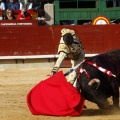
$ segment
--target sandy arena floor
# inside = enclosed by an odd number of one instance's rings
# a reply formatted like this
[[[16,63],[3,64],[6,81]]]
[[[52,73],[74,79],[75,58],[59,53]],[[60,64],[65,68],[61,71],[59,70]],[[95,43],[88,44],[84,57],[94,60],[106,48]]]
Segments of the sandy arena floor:
[[[27,94],[39,81],[47,78],[46,74],[50,73],[50,69],[28,69],[30,70],[24,69],[11,69],[7,70],[0,70],[0,120],[120,120],[120,110],[101,110],[93,103],[86,101],[86,103],[87,109],[82,111],[82,113],[80,116],[74,117],[68,117],[70,116],[63,117],[47,116],[39,115],[41,116],[36,116],[32,115],[27,106],[26,101],[26,96]],[[68,69],[64,69],[65,72]]]

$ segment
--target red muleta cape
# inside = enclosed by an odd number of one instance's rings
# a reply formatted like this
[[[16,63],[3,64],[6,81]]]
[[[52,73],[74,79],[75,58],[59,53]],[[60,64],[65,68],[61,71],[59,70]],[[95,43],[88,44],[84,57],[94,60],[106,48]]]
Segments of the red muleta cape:
[[[84,106],[84,99],[80,93],[68,82],[67,81],[62,71],[58,72],[54,75],[43,81],[42,81],[39,83],[28,93],[27,98],[27,104],[29,108],[29,109],[33,115],[46,115],[63,116],[77,116],[81,113]]]

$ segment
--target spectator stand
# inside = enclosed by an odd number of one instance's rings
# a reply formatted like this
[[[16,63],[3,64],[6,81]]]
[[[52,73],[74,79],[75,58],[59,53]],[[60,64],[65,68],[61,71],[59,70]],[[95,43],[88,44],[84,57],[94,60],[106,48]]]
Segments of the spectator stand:
[[[27,10],[27,12],[31,14],[33,20],[39,17],[38,16],[38,15],[36,11],[34,10]],[[20,10],[14,10],[15,17],[22,11]],[[2,9],[1,11],[0,9],[0,17],[2,20],[1,16],[2,18],[3,13]]]
[[[32,10],[27,10],[27,12],[31,14],[33,20],[39,17],[38,16],[38,15],[36,11]],[[15,17],[16,16],[22,11],[20,10],[14,10]]]

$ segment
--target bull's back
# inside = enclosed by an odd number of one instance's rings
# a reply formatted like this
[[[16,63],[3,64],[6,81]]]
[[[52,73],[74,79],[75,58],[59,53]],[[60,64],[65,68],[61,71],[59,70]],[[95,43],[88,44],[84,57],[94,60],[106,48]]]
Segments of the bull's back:
[[[98,66],[96,67],[101,67],[112,72],[114,74],[118,76],[120,72],[120,50],[112,50],[114,51],[110,51],[102,54],[97,55],[92,57],[87,60],[88,61],[94,64],[94,63]],[[88,67],[87,68],[89,71],[94,71],[92,72],[90,73],[94,74],[92,73],[97,71],[95,70],[98,68]],[[85,69],[86,67],[86,65],[84,65]],[[87,64],[86,62],[85,64]]]
[[[111,51],[107,52],[109,53],[105,53],[109,60],[110,61],[116,65],[116,67],[120,68],[120,50],[115,50]],[[120,70],[120,69],[119,68],[119,70]]]

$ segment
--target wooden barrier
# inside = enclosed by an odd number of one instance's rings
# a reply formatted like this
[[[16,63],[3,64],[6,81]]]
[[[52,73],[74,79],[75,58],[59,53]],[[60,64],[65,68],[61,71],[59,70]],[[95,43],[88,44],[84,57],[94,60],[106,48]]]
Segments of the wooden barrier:
[[[35,26],[38,27],[38,20],[2,20],[0,21],[0,26],[1,28],[0,28],[2,30],[2,29],[5,29],[3,28],[4,26],[5,28],[18,29],[18,27],[28,27],[29,28],[29,27],[35,27]],[[11,33],[14,34],[14,31]],[[16,32],[18,31],[19,32],[19,30],[16,31]],[[24,28],[22,28],[23,30]],[[15,27],[13,28],[13,27]],[[11,27],[12,27],[12,28]],[[20,29],[21,29],[21,28]],[[6,33],[5,34],[6,34]],[[9,38],[8,38],[9,39]]]
[[[9,21],[0,21],[0,56],[23,56],[42,55],[56,55],[60,38],[61,34],[61,29],[64,28],[70,28],[75,30],[78,36],[79,36],[83,43],[86,55],[87,54],[96,54],[101,53],[114,49],[119,49],[120,47],[120,42],[119,44],[120,38],[120,25],[88,25],[68,26],[37,26],[38,22],[37,20],[23,21],[19,20],[11,21],[7,20]]]

